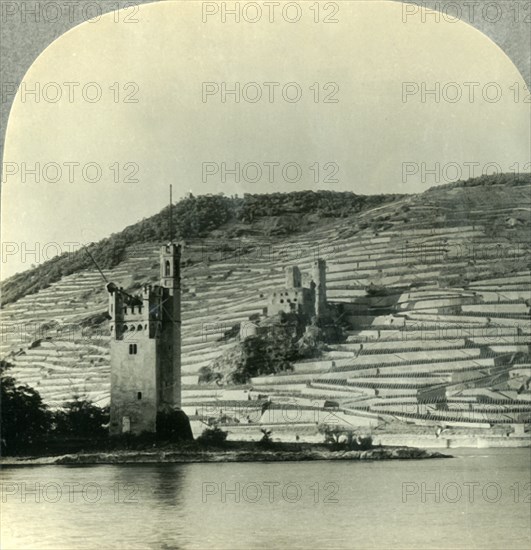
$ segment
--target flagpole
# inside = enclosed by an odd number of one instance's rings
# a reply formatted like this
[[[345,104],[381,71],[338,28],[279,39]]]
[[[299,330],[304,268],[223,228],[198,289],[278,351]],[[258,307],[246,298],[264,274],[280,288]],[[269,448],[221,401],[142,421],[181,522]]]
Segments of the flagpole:
[[[170,197],[169,214],[170,235],[170,243],[174,242],[173,241],[173,227],[172,210],[173,206],[172,199],[172,186],[170,183],[169,190]]]

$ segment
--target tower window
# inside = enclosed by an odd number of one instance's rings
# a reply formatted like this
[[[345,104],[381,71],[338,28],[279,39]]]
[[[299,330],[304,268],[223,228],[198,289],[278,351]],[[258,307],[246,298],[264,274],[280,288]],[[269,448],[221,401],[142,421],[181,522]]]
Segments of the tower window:
[[[170,276],[171,274],[171,268],[170,263],[171,262],[167,261],[165,263],[165,276]]]
[[[140,400],[142,399],[142,392],[137,392],[137,399]]]
[[[132,355],[136,355],[137,353],[137,344],[129,344],[129,354]]]

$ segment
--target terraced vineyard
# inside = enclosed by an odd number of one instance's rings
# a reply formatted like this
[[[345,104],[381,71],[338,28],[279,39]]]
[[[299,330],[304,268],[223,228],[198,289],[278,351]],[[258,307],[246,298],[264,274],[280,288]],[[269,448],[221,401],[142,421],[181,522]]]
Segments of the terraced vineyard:
[[[530,321],[531,285],[529,236],[531,211],[531,184],[527,184],[438,188],[348,217],[324,222],[306,233],[271,239],[257,234],[240,238],[245,253],[224,257],[199,241],[187,245],[186,255],[197,259],[183,267],[183,338],[182,359],[183,407],[193,420],[222,419],[232,431],[243,437],[259,432],[257,424],[274,425],[276,434],[314,436],[320,423],[337,423],[383,431],[417,430],[424,426],[448,426],[456,428],[522,433],[529,427],[531,402]],[[35,294],[27,295],[2,309],[2,356],[14,365],[13,376],[37,389],[49,405],[55,408],[76,394],[86,396],[103,406],[109,402],[110,384],[108,323],[101,316],[107,309],[107,295],[101,275],[96,269],[72,273]],[[356,314],[348,317],[350,329],[344,342],[332,346],[318,359],[296,363],[292,372],[255,378],[245,387],[199,384],[199,371],[239,341],[226,333],[264,311],[267,291],[283,286],[285,266],[297,264],[305,272],[319,255],[327,260],[327,293],[329,302],[356,304]],[[113,269],[104,271],[106,278],[131,291],[158,279],[158,245],[154,242],[128,247],[125,260]],[[385,292],[370,296],[366,289],[371,283]]]

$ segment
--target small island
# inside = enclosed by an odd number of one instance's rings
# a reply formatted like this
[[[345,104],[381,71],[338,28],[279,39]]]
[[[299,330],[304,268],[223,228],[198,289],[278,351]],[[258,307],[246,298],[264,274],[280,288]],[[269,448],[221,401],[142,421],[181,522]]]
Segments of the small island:
[[[0,462],[1,466],[16,465],[41,465],[60,464],[65,465],[100,464],[202,463],[237,462],[273,462],[296,461],[335,460],[374,460],[448,458],[452,457],[438,452],[410,447],[382,447],[361,451],[336,451],[313,445],[309,446],[303,445],[299,449],[287,450],[281,447],[277,450],[269,450],[240,446],[228,449],[173,448],[99,452],[87,452],[55,456],[37,457],[4,457]]]
[[[273,441],[270,430],[262,430],[263,436],[259,441],[226,441],[227,433],[217,427],[204,430],[200,437],[194,440],[161,441],[145,434],[140,437],[112,438],[105,440],[95,440],[73,448],[72,452],[64,453],[65,447],[61,447],[36,455],[26,455],[0,458],[0,465],[48,465],[52,464],[71,465],[106,464],[198,463],[315,461],[320,460],[348,460],[352,461],[450,458],[452,457],[435,451],[403,446],[373,446],[371,436],[357,436],[348,431],[324,429],[325,441],[321,444],[299,442],[295,443],[278,441]]]

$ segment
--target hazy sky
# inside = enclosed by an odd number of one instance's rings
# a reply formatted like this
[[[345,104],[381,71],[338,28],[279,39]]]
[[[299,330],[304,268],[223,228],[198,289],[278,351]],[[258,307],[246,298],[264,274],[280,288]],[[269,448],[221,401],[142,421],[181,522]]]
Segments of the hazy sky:
[[[166,2],[140,6],[131,23],[111,13],[95,23],[85,23],[57,39],[34,63],[14,101],[7,130],[2,188],[2,278],[73,246],[66,243],[92,242],[154,213],[168,202],[168,185],[173,184],[175,198],[188,192],[226,194],[316,189],[347,190],[362,194],[416,192],[460,176],[466,178],[472,166],[478,176],[483,170],[530,171],[530,105],[523,80],[509,58],[491,40],[469,25],[410,16],[404,23],[402,5],[392,2],[339,3],[339,13],[320,12],[321,20],[328,15],[338,23],[314,22],[312,3],[301,3],[301,21],[290,23],[277,11],[271,24],[265,7],[261,19],[254,24],[244,21],[256,15],[251,9],[237,24],[231,15],[222,23],[220,12],[202,21],[203,2]],[[209,90],[240,86],[239,103],[229,94],[222,103],[221,92],[203,96],[203,83],[210,82]],[[256,182],[256,165],[249,164],[237,183],[233,174],[221,172],[223,162],[229,171],[237,164],[258,163],[263,176]],[[422,87],[439,90],[438,97],[421,95]],[[40,182],[31,171],[39,162]],[[262,92],[261,101],[251,102],[258,90]],[[205,177],[203,163],[214,173]],[[39,101],[29,92],[37,86]]]

